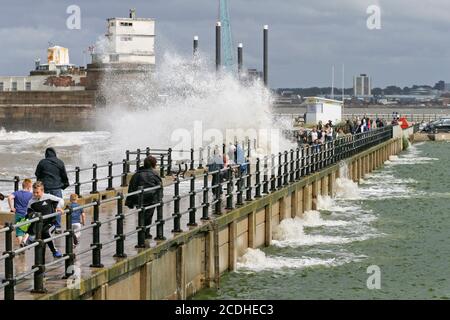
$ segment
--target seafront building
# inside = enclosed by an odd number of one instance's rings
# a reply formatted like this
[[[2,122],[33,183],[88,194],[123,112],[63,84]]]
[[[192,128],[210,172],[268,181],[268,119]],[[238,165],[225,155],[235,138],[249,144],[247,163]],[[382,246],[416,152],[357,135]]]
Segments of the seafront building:
[[[92,62],[85,67],[70,64],[69,49],[61,46],[51,46],[47,51],[47,62],[42,64],[40,60],[36,59],[34,68],[27,76],[0,76],[0,127],[9,130],[20,130],[24,128],[32,130],[62,130],[66,131],[81,130],[92,130],[95,126],[96,109],[106,106],[110,100],[120,104],[133,106],[133,101],[123,100],[129,96],[127,86],[152,73],[155,68],[155,19],[136,17],[136,11],[131,9],[128,17],[122,18],[115,17],[107,19],[106,35],[103,41],[94,47],[90,47]],[[110,97],[106,91],[110,91],[116,96]],[[103,86],[109,90],[102,91]]]
[[[47,49],[47,63],[41,64],[40,58],[35,60],[35,69],[31,70],[29,75],[25,76],[0,76],[0,92],[33,91],[76,91],[85,89],[86,71],[82,65],[80,67],[70,63],[69,54],[69,49],[59,46],[52,46]]]

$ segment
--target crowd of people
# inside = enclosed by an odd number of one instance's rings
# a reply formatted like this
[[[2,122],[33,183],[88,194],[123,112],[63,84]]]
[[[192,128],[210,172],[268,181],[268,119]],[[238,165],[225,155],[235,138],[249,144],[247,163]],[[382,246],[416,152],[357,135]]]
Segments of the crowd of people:
[[[374,129],[383,127],[387,125],[385,120],[378,118],[374,120],[365,116],[361,118],[357,117],[345,121],[345,122],[338,125],[334,125],[331,120],[324,124],[320,120],[318,125],[312,127],[312,129],[300,128],[294,136],[295,140],[299,146],[308,145],[308,146],[317,147],[338,138],[348,135],[353,135],[366,132]]]
[[[35,173],[37,181],[33,183],[29,178],[22,181],[22,189],[13,192],[6,197],[0,193],[0,200],[7,199],[10,212],[14,214],[14,220],[15,224],[23,224],[15,229],[16,238],[18,247],[23,247],[34,242],[36,238],[37,228],[38,221],[27,223],[26,222],[35,218],[39,215],[44,216],[50,215],[53,213],[58,213],[57,215],[43,219],[41,234],[43,240],[51,238],[53,233],[61,233],[61,215],[64,211],[64,207],[65,203],[62,195],[62,190],[66,189],[69,185],[66,169],[63,161],[57,157],[56,152],[53,148],[47,148],[45,152],[45,158],[38,163]],[[80,232],[78,231],[85,222],[85,214],[77,202],[78,197],[75,193],[70,196],[70,203],[66,208],[72,208],[72,228],[76,231],[74,240],[75,247],[79,242]],[[47,245],[55,258],[61,258],[62,254],[56,247],[53,241],[49,240]]]

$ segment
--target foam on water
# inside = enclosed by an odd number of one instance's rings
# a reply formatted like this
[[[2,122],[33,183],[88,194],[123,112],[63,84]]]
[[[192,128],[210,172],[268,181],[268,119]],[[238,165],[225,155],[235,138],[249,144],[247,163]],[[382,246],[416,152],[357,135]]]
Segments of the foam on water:
[[[335,203],[333,199],[329,196],[326,196],[318,195],[317,200],[317,209],[320,210],[330,211],[335,205]]]
[[[363,235],[357,237],[337,236],[332,236],[320,234],[306,234],[304,228],[307,227],[311,228],[320,227],[339,227],[348,225],[348,223],[344,221],[325,221],[320,218],[316,212],[312,211],[305,213],[305,219],[298,218],[283,220],[278,226],[274,228],[272,244],[278,247],[288,247],[311,246],[322,244],[343,244],[355,241],[359,241],[367,239],[367,237]]]
[[[312,210],[304,212],[302,219],[303,221],[303,225],[307,227],[314,227],[329,226],[327,227],[340,226],[346,225],[349,223],[346,221],[330,220],[326,220],[322,219],[319,211]],[[329,209],[332,210],[332,208]]]
[[[296,258],[291,258],[280,256],[267,256],[264,252],[259,249],[248,248],[245,254],[237,261],[237,268],[241,271],[252,271],[256,272],[264,270],[296,269],[321,265],[331,265],[336,262],[336,258],[324,259],[308,257]]]
[[[347,178],[343,177],[336,179],[336,197],[340,199],[359,199],[361,198],[358,187],[358,184]]]
[[[102,144],[109,143],[108,140],[110,136],[110,133],[104,131],[90,132],[39,132],[17,131],[6,131],[3,127],[0,131],[0,152],[6,152],[14,154],[37,153],[41,155],[47,147],[53,147],[57,149],[63,149],[71,147],[82,147],[91,144]]]

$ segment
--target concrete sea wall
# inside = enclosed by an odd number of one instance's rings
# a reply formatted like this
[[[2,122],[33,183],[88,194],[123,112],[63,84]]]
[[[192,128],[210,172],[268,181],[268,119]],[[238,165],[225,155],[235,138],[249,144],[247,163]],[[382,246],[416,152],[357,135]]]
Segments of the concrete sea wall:
[[[29,91],[7,92],[0,92],[0,126],[8,130],[41,131],[74,131],[93,130],[95,127],[95,105],[96,95],[95,91],[86,91],[63,91],[59,92]]]

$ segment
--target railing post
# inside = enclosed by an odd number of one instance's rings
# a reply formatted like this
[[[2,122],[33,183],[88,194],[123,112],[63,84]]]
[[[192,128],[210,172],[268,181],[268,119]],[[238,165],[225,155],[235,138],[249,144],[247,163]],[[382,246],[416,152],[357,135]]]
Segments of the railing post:
[[[248,138],[247,143],[248,152],[247,156],[250,160],[251,154],[251,142],[250,138]]]
[[[150,147],[146,147],[146,153],[145,151],[146,157],[150,156],[151,150],[150,152]]]
[[[294,152],[292,148],[290,151],[290,163],[289,169],[290,173],[289,178],[289,182],[292,183],[294,182],[294,178],[295,174],[294,169]]]
[[[200,147],[199,150],[199,162],[198,169],[203,169],[203,151],[204,151],[203,147]]]
[[[276,187],[276,182],[275,165],[275,156],[273,153],[271,156],[271,186],[270,191],[273,192],[275,191]]]
[[[172,148],[170,148],[168,149],[167,164],[167,175],[169,175],[170,177],[172,170],[171,172],[172,162]]]
[[[283,153],[279,152],[278,157],[278,181],[277,188],[280,189],[282,188],[283,181],[282,180],[283,177],[282,172],[282,154]]]
[[[250,159],[247,159],[247,163],[246,168],[247,168],[247,172],[246,195],[246,201],[252,201],[252,190],[251,177],[252,179],[251,168]]]
[[[5,227],[9,228],[5,235],[5,252],[2,254],[10,254],[5,260],[5,278],[2,282],[10,282],[4,289],[4,300],[15,300],[15,289],[14,268],[14,258],[15,254],[13,250],[13,232],[14,228],[12,223],[5,223]]]
[[[18,191],[19,189],[19,184],[20,180],[19,176],[15,176],[14,179],[14,191]]]
[[[145,248],[145,235],[146,231],[145,220],[145,210],[143,201],[144,197],[144,189],[141,185],[139,188],[138,199],[138,209],[139,207],[138,216],[138,225],[136,229],[138,230],[137,237],[138,242],[135,248]]]
[[[313,148],[312,146],[308,146],[306,150],[306,158],[307,166],[306,164],[307,171],[307,175],[311,174],[313,171],[313,158],[312,151],[313,153]]]
[[[195,175],[192,175],[190,179],[190,184],[189,203],[189,219],[188,226],[197,226],[195,214],[196,213],[195,202],[196,193],[195,190]]]
[[[80,167],[76,166],[78,167],[75,167],[75,192],[80,198],[81,194],[80,188],[81,190],[80,181]]]
[[[125,168],[126,173],[130,173],[130,151],[128,150],[126,150],[126,170]]]
[[[97,181],[98,183],[97,176],[97,164],[93,164],[92,169],[92,191],[89,193],[94,194],[98,193],[97,186]]]
[[[118,192],[120,193],[117,193],[117,197],[119,197],[117,201],[117,213],[116,215],[118,219],[117,218],[116,229],[116,233],[115,237],[117,237],[116,246],[116,252],[113,256],[119,258],[124,258],[127,256],[124,252],[124,244],[125,240],[124,229],[124,221],[125,217],[123,213],[123,200],[124,198],[123,193]]]
[[[289,171],[288,153],[286,150],[284,153],[284,172],[283,176],[284,180],[284,186],[288,185]]]
[[[96,225],[93,228],[93,241],[92,246],[94,246],[93,250],[92,251],[92,263],[89,267],[96,268],[103,268],[103,264],[101,262],[101,253],[102,245],[100,239],[100,230],[101,224],[99,216],[100,210],[100,197],[98,197],[95,202],[97,202],[96,203],[93,208],[93,221],[92,223]]]
[[[191,161],[190,166],[190,170],[192,171],[196,170],[194,168],[194,150],[192,147],[190,150],[190,159]]]
[[[74,264],[75,256],[73,252],[73,242],[74,232],[72,228],[72,220],[73,208],[69,207],[68,211],[66,214],[66,229],[69,233],[70,234],[65,237],[65,244],[66,246],[65,251],[65,256],[66,256],[70,257],[65,261],[65,278],[67,278],[74,274],[74,267],[73,269]]]
[[[297,182],[300,178],[300,149],[298,148],[296,148],[295,163],[296,168],[295,171],[295,179]]]
[[[139,149],[137,149],[136,156],[136,171],[138,171],[140,166],[141,158],[140,160],[141,154],[141,150]]]
[[[209,204],[208,195],[209,191],[208,184],[208,176],[209,176],[208,172],[206,172],[203,177],[204,186],[203,187],[203,201],[202,216],[201,220],[209,220]]]
[[[215,196],[214,198],[215,204],[215,213],[216,215],[220,215],[222,213],[221,206],[221,187],[220,170],[217,171],[217,172],[213,174],[214,176],[213,183],[212,183],[214,190],[214,192],[213,192]],[[214,184],[215,181],[215,186]]]
[[[263,176],[263,191],[261,191],[265,194],[267,194],[269,193],[268,189],[269,185],[268,176],[268,160],[267,156],[264,156],[264,161],[263,165],[264,169]]]
[[[164,162],[164,154],[162,154],[160,158],[160,177],[163,178],[165,177]]]
[[[113,185],[113,163],[114,162],[110,161],[108,163],[108,186],[106,190],[114,190]]]
[[[42,234],[43,224],[42,213],[36,213],[36,217],[39,219],[36,223],[35,240],[38,244],[35,248],[35,260],[34,264],[31,268],[39,268],[34,274],[34,284],[33,288],[32,293],[45,293],[48,291],[44,287],[45,262],[45,247],[46,245],[42,239]]]
[[[177,177],[174,184],[174,214],[173,212],[174,220],[174,227],[172,231],[174,233],[181,233],[182,231],[180,225],[181,216],[180,211],[180,199],[179,188],[180,182],[178,177]]]
[[[232,170],[232,168],[229,164],[227,172],[227,186],[226,205],[226,209],[228,210],[232,210],[233,208],[233,195],[232,191],[233,187]]]
[[[243,187],[242,172],[240,169],[240,165],[238,168],[238,173],[237,190],[237,201],[236,205],[239,206],[243,205]]]
[[[300,162],[301,168],[300,177],[304,177],[306,174],[306,168],[305,153],[305,149],[306,149],[304,145],[302,145],[301,148],[301,154],[300,152],[301,158],[301,164]]]
[[[127,184],[128,166],[128,163],[126,159],[125,158],[122,162],[122,177],[121,187],[125,187],[129,184]]]
[[[157,220],[156,222],[158,223],[156,227],[157,231],[157,235],[155,239],[155,240],[160,241],[167,240],[164,236],[164,227],[163,208],[164,204],[163,199],[163,187],[161,186],[157,191],[159,203],[159,205],[156,209],[157,213]]]
[[[261,159],[257,158],[256,163],[255,180],[255,198],[260,198],[261,196],[261,188],[260,171],[260,160]]]

